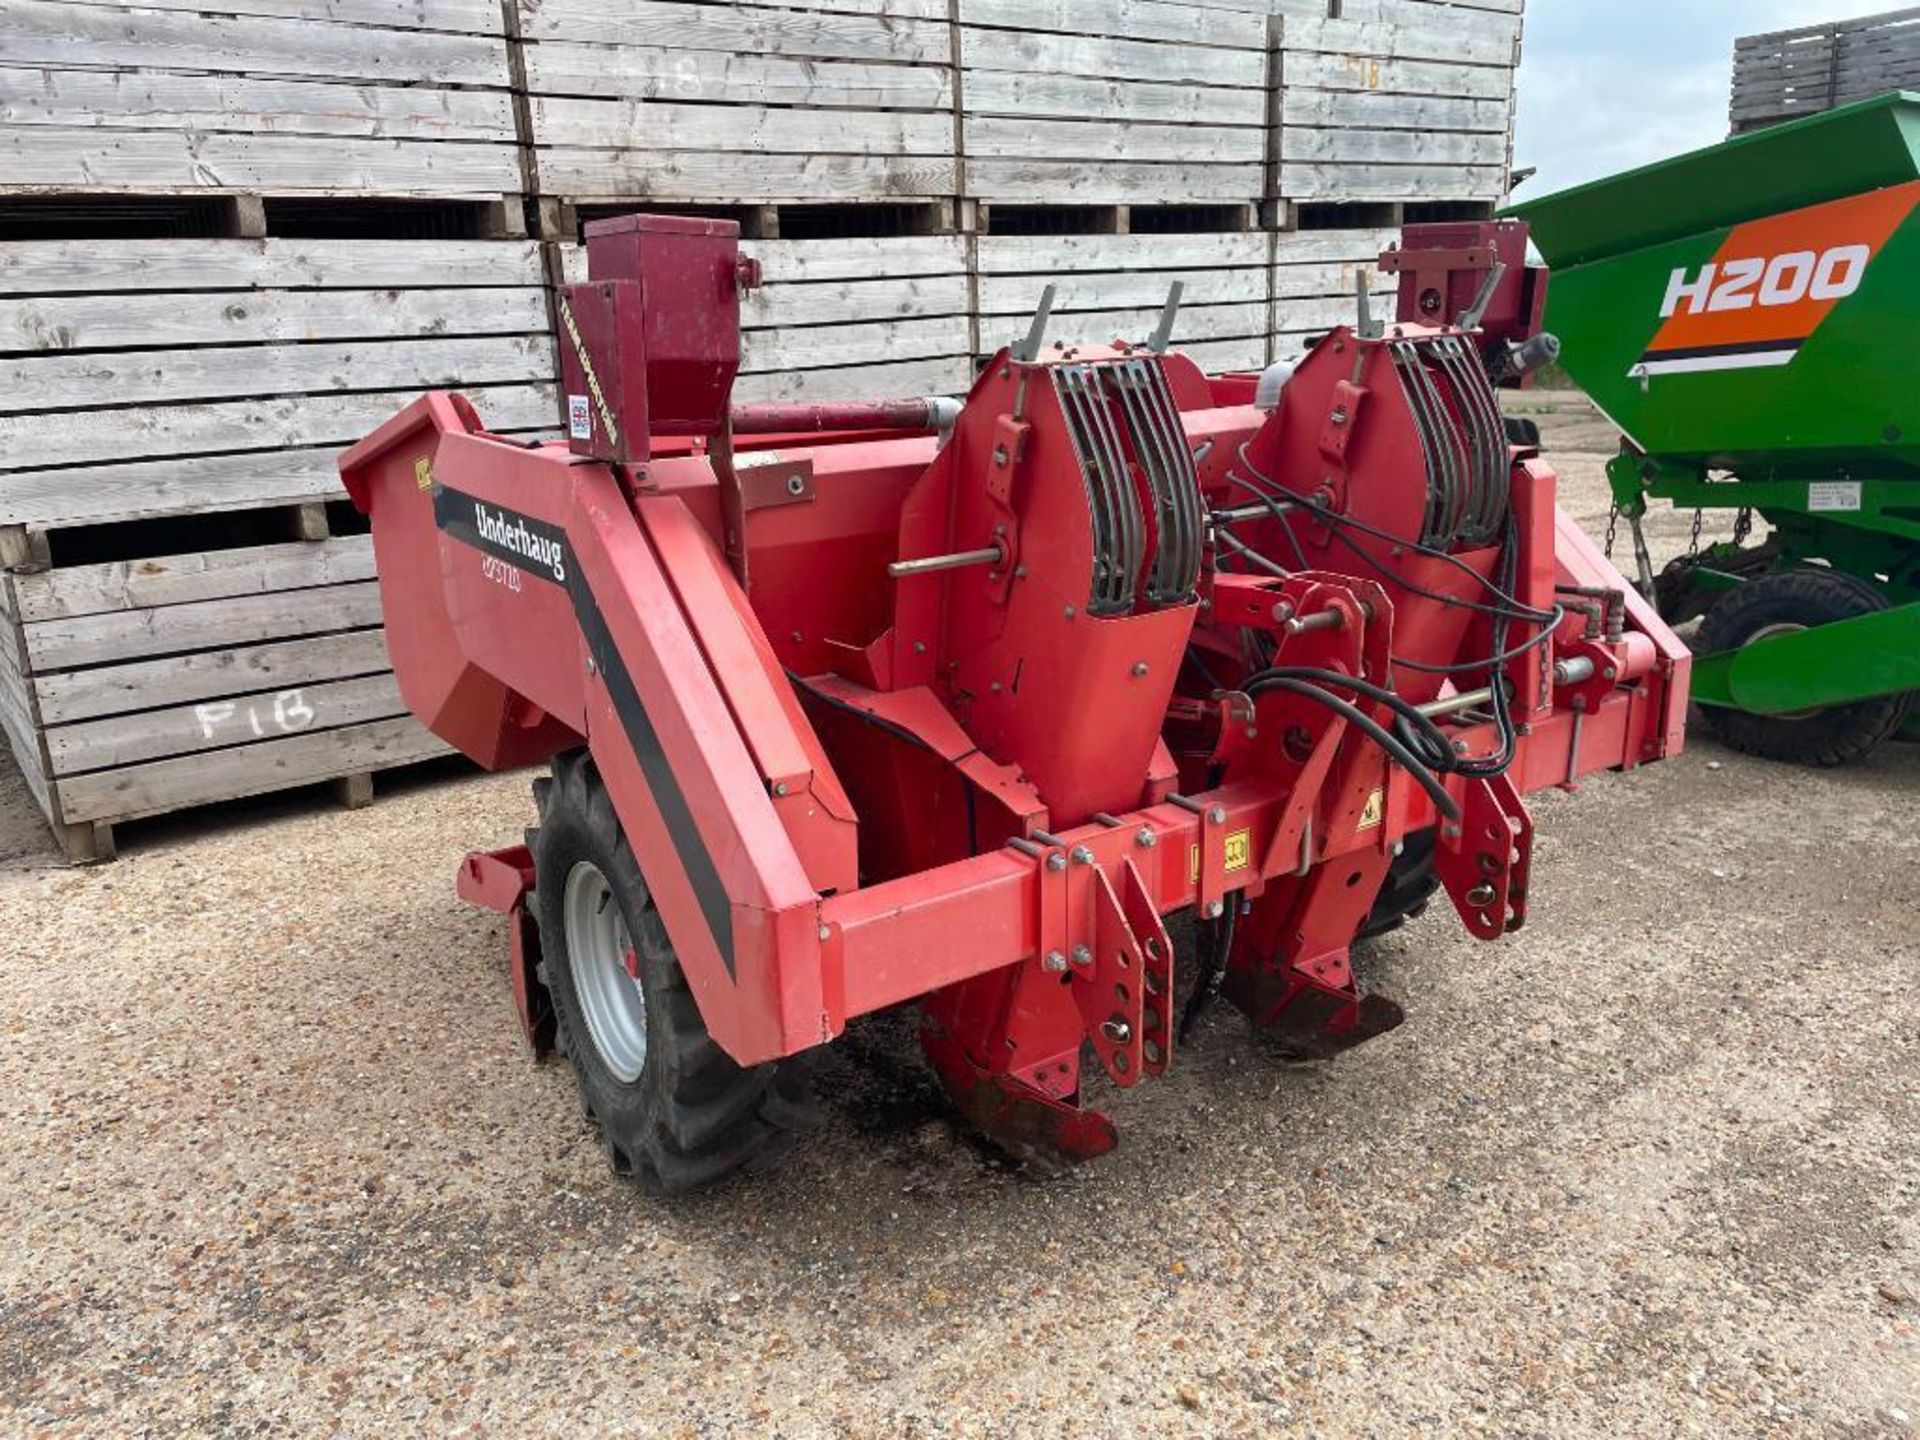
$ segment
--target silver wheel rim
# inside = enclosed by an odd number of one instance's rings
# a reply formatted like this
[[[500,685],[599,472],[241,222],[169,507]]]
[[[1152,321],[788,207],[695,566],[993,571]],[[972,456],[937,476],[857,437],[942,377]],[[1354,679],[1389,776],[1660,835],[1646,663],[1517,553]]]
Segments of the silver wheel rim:
[[[623,912],[605,875],[592,862],[580,861],[570,870],[565,885],[563,908],[566,947],[573,981],[594,1047],[607,1069],[624,1084],[637,1080],[646,1062],[647,1024],[645,995],[639,979],[629,973],[627,957],[633,948]]]
[[[1803,632],[1809,627],[1798,622],[1782,621],[1759,628],[1743,642],[1742,648],[1779,636]],[[1823,713],[1823,706],[1789,712],[1783,712],[1766,716],[1769,720],[1796,721],[1807,719]]]

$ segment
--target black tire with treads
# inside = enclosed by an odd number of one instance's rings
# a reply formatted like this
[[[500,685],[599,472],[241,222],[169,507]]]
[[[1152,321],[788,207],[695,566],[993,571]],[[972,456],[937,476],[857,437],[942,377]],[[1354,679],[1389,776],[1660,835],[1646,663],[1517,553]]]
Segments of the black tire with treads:
[[[1402,852],[1395,858],[1373,907],[1356,938],[1362,940],[1377,938],[1395,930],[1423,913],[1440,884],[1435,867],[1436,831],[1430,828],[1406,835]]]
[[[1776,570],[1729,591],[1707,611],[1692,648],[1704,655],[1737,650],[1774,626],[1812,628],[1888,609],[1889,602],[1872,586],[1852,576],[1820,567]],[[1731,747],[1765,759],[1823,767],[1839,766],[1862,758],[1901,729],[1913,703],[1913,691],[1818,710],[1797,718],[1763,715],[1724,707],[1699,706],[1705,728]]]
[[[586,1118],[597,1130],[615,1172],[632,1176],[653,1193],[678,1193],[708,1185],[739,1169],[760,1167],[785,1156],[811,1117],[810,1056],[750,1067],[738,1066],[712,1039],[598,773],[586,751],[556,757],[551,780],[534,782],[541,823],[529,836],[534,859],[543,960],[542,977],[553,997],[557,1048],[573,1065]],[[645,1006],[646,1056],[636,1080],[622,1081],[599,1054],[587,1023],[569,954],[563,899],[568,875],[584,860],[597,868],[610,884],[636,954]]]

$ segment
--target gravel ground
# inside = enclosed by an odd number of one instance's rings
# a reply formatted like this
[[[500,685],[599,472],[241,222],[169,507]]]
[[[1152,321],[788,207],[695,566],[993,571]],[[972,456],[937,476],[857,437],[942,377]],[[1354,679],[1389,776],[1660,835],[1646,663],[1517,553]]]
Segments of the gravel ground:
[[[431,1433],[850,1436],[1413,1435],[1905,1435],[1920,1421],[1920,882],[1920,751],[1899,747],[1840,775],[1766,767],[1699,741],[1683,760],[1540,798],[1534,912],[1527,930],[1489,948],[1436,911],[1376,948],[1369,964],[1410,1009],[1405,1028],[1330,1065],[1281,1066],[1227,1013],[1213,1013],[1170,1077],[1120,1099],[1121,1152],[1053,1182],[1008,1170],[953,1129],[898,1022],[865,1027],[829,1066],[824,1127],[795,1164],[687,1203],[658,1204],[610,1177],[578,1118],[569,1074],[522,1056],[505,984],[501,922],[452,898],[458,854],[514,836],[531,813],[523,777],[391,784],[373,809],[342,814],[307,800],[128,829],[120,862],[80,873],[59,868],[14,776],[0,785],[0,983],[7,992],[0,1071],[0,1429],[74,1434]],[[1576,409],[1546,417],[1577,510],[1598,522],[1606,426]],[[1685,520],[1662,519],[1660,548],[1684,544]]]

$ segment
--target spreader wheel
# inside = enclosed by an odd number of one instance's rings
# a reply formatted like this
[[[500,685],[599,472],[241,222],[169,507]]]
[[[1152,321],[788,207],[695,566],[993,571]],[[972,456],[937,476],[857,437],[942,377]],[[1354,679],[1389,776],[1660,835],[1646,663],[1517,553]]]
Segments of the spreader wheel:
[[[545,982],[555,1002],[556,1046],[573,1064],[586,1117],[599,1133],[613,1168],[656,1193],[678,1193],[709,1184],[740,1168],[768,1163],[786,1152],[806,1120],[809,1101],[806,1058],[747,1068],[732,1062],[711,1037],[602,783],[585,751],[556,758],[551,782],[534,785],[542,820],[532,837]]]
[[[1705,655],[1731,651],[1773,637],[1887,609],[1887,601],[1872,587],[1844,573],[1820,568],[1799,568],[1765,574],[1729,592],[1709,609],[1696,637],[1695,650]],[[1911,692],[1784,715],[1763,715],[1725,707],[1700,706],[1705,725],[1717,737],[1737,750],[1771,760],[1826,767],[1846,764],[1863,757],[1900,729],[1911,707]]]

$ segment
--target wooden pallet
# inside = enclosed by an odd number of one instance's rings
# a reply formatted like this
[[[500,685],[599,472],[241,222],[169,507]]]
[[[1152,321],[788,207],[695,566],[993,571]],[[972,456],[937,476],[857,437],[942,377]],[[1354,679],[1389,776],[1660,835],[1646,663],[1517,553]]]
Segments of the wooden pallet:
[[[1264,14],[1161,0],[953,0],[958,18],[961,194],[983,203],[1111,204],[1255,201],[1261,192],[1269,93],[1268,20]]]
[[[345,800],[364,804],[374,770],[446,753],[446,747],[405,713],[384,648],[370,536],[328,536],[310,507],[278,507],[251,515],[256,526],[276,520],[322,537],[100,563],[57,565],[38,573],[0,575],[0,723],[27,783],[74,862],[111,858],[115,823],[204,804],[333,780]]]
[[[1294,201],[1493,201],[1505,195],[1509,184],[1513,90],[1520,34],[1519,0],[1496,9],[1436,4],[1428,0],[1343,0],[1340,19],[1290,15],[1279,21],[1281,32],[1274,161],[1268,193]]]
[[[877,200],[956,194],[949,0],[784,0],[780,3],[695,4],[674,0],[514,0],[528,103],[527,119],[539,194],[581,202],[614,197],[733,203]]]
[[[485,196],[523,191],[504,23],[498,0],[350,0],[303,6],[280,0],[143,0],[138,6],[61,0],[7,0],[0,17],[0,192],[268,192],[293,195]]]

